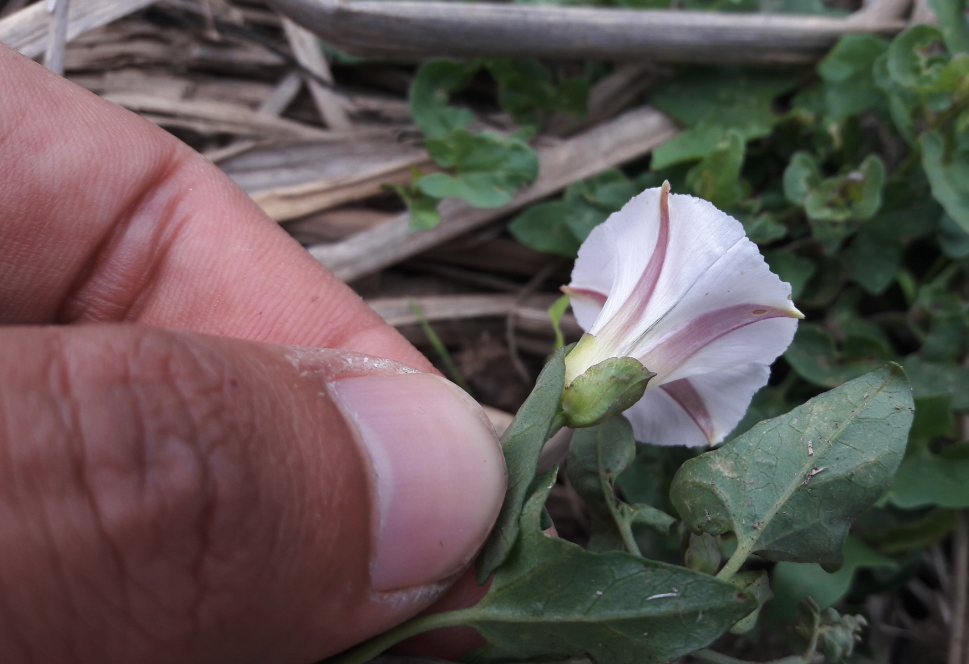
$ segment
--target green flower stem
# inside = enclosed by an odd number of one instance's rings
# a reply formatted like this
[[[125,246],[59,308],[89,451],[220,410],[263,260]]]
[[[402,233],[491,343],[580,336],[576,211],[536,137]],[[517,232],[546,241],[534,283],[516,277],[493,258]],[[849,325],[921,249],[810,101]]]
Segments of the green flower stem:
[[[431,614],[413,619],[383,633],[329,660],[326,664],[365,664],[399,642],[421,633],[436,629],[461,625],[476,613],[474,608]]]
[[[752,663],[732,657],[707,649],[692,652],[692,657],[713,664],[750,664]],[[808,658],[802,655],[797,655],[769,661],[763,664],[819,664],[824,661],[823,656],[815,655]]]

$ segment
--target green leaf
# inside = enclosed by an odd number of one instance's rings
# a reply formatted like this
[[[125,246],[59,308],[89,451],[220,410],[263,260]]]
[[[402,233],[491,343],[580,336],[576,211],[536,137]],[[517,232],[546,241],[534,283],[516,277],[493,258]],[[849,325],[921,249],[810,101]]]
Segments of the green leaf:
[[[415,185],[421,176],[418,167],[412,166],[412,182],[411,186],[393,185],[382,185],[386,189],[394,190],[404,201],[410,214],[409,225],[409,232],[433,229],[440,223],[440,215],[437,209],[440,199],[426,195]]]
[[[796,81],[786,73],[777,72],[723,68],[696,68],[684,70],[675,77],[657,85],[650,98],[652,104],[687,127],[694,127],[705,121],[709,124],[717,124],[725,129],[736,129],[745,141],[769,135],[778,118],[773,109],[773,100],[794,87]]]
[[[543,535],[538,529],[539,515],[555,476],[548,472],[541,487],[530,497],[521,517],[522,537],[507,563],[498,572],[487,595],[473,608],[462,612],[465,624],[474,628],[488,644],[466,657],[469,662],[519,661],[535,658],[584,656],[594,661],[615,664],[665,663],[709,644],[756,607],[756,600],[730,584],[684,568],[651,561],[622,552],[590,553],[564,540]]]
[[[943,92],[948,92],[962,94],[969,92],[969,54],[965,53],[960,53],[952,58],[940,72],[936,85],[936,89]]]
[[[669,484],[679,466],[688,459],[697,455],[696,447],[657,445],[638,442],[636,457],[630,467],[619,476],[617,484],[628,502],[653,505],[665,510],[668,506]]]
[[[569,186],[564,196],[565,212],[565,222],[579,242],[584,241],[594,227],[606,220],[610,214],[619,210],[634,196],[641,190],[619,170],[609,169],[583,181],[576,182]]]
[[[634,459],[636,451],[631,425],[625,418],[618,416],[592,427],[575,430],[569,448],[567,471],[569,482],[588,508],[592,526],[592,532],[588,549],[593,552],[628,549],[630,553],[639,554],[634,540],[631,546],[623,541],[633,539],[628,522],[623,523],[618,514],[619,502],[614,493],[615,478],[627,468]]]
[[[947,214],[943,214],[940,220],[940,231],[937,239],[942,250],[948,258],[959,259],[969,256],[969,233],[958,224]]]
[[[917,445],[913,453],[902,462],[888,495],[892,503],[904,509],[913,509],[933,505],[950,508],[969,508],[969,493],[966,489],[969,484],[969,443],[964,442],[947,448],[939,454],[933,454],[925,444]]]
[[[556,85],[548,68],[537,60],[517,59],[496,59],[486,61],[485,65],[498,85],[498,102],[503,109],[512,115],[516,122],[525,125],[538,125],[541,111],[559,111],[578,116],[585,115],[589,86],[589,78],[583,77],[568,80]]]
[[[572,258],[576,257],[580,243],[565,222],[565,205],[561,200],[534,205],[515,217],[507,228],[512,236],[521,243],[538,251]]]
[[[574,428],[594,426],[625,411],[642,397],[649,381],[655,374],[651,372],[634,357],[615,357],[596,364],[577,377],[567,386],[562,394],[562,409],[566,424]]]
[[[942,131],[935,130],[923,134],[920,138],[922,149],[922,163],[931,186],[933,196],[942,205],[946,212],[964,231],[969,232],[969,140],[958,141],[952,140],[947,141]]]
[[[823,91],[826,109],[834,118],[841,119],[857,114],[882,102],[883,92],[876,86],[872,71],[875,61],[888,50],[889,42],[872,34],[844,35],[829,53],[818,63],[817,72],[824,82]]]
[[[695,126],[681,133],[671,140],[654,149],[650,169],[657,170],[674,164],[703,158],[717,150],[726,138],[726,129],[714,120],[704,120]]]
[[[869,508],[886,490],[903,455],[912,419],[912,396],[902,368],[892,364],[808,401],[788,414],[760,424],[727,445],[684,463],[671,486],[671,497],[687,528],[716,535],[734,532],[738,548],[719,575],[726,578],[736,573],[751,552],[776,561],[815,562],[834,567],[843,563],[841,548],[852,520]]]
[[[922,357],[930,361],[957,362],[965,353],[969,336],[967,329],[967,318],[965,312],[960,310],[955,312],[945,312],[933,315],[930,322],[930,329],[919,352]]]
[[[778,250],[774,251],[764,252],[764,257],[771,271],[778,275],[782,281],[789,283],[792,288],[791,296],[795,301],[799,298],[805,286],[816,271],[817,267],[814,262],[786,250]]]
[[[876,60],[873,71],[876,84],[888,97],[890,114],[898,132],[911,146],[916,140],[916,125],[921,113],[921,100],[918,93],[897,83],[890,74],[888,65],[889,56],[887,52]]]
[[[952,394],[951,408],[959,412],[969,410],[969,369],[958,364],[933,362],[927,361],[916,355],[909,355],[902,363],[911,382],[915,397],[936,395],[942,393]]]
[[[779,222],[773,214],[768,212],[759,214],[755,216],[734,213],[737,218],[742,224],[748,239],[760,245],[769,244],[777,240],[784,238],[787,234],[787,229],[784,224]]]
[[[868,624],[864,616],[842,615],[830,607],[822,612],[814,600],[809,597],[803,600],[796,609],[798,615],[794,628],[801,641],[810,650],[803,659],[808,659],[816,651],[820,651],[823,655],[826,664],[841,664],[850,657],[856,644],[861,641],[861,632]]]
[[[721,559],[720,539],[703,532],[699,534],[688,532],[683,535],[686,545],[683,555],[684,566],[705,574],[714,575],[719,570]]]
[[[946,46],[951,53],[969,53],[969,27],[965,13],[965,0],[929,0],[930,5],[937,15],[939,24]]]
[[[429,60],[420,67],[410,88],[409,99],[412,118],[427,138],[442,138],[455,129],[463,128],[473,119],[473,115],[469,110],[452,107],[448,105],[450,94],[467,86],[480,67],[478,63],[466,63],[443,59]]]
[[[887,526],[859,528],[860,533],[868,542],[887,555],[905,555],[940,543],[951,533],[955,525],[955,511],[938,508],[927,512],[915,512],[916,517],[912,518],[912,512],[907,511],[901,512],[903,519],[893,519],[897,522]],[[874,513],[880,516],[886,515],[886,510],[874,510],[868,514]]]
[[[869,155],[858,168],[840,176],[825,179],[815,188],[808,192],[803,202],[806,213],[810,219],[839,222],[849,220],[863,221],[870,218],[879,210],[885,178],[885,167],[878,155]]]
[[[935,44],[943,41],[943,34],[938,28],[924,24],[919,24],[908,28],[897,36],[890,45],[887,55],[887,69],[892,79],[899,85],[918,90],[930,91],[935,89],[939,75],[948,61],[948,55],[939,54]]]
[[[821,609],[828,608],[840,600],[849,590],[857,569],[874,568],[896,569],[898,565],[893,560],[869,547],[860,538],[849,535],[843,547],[844,564],[837,572],[829,573],[816,563],[779,562],[774,568],[773,581],[774,600],[768,610],[772,619],[787,621],[794,618],[797,612],[797,606],[805,597],[812,597]]]
[[[831,336],[819,325],[811,323],[801,323],[790,346],[784,356],[787,361],[801,377],[817,385],[824,387],[836,387],[849,380],[871,371],[884,364],[884,358],[852,358],[838,352]]]
[[[799,151],[792,156],[783,176],[783,186],[786,197],[793,203],[797,205],[803,205],[808,194],[820,186],[822,179],[820,169],[815,159],[809,152]]]
[[[730,582],[739,587],[747,594],[757,599],[758,605],[756,609],[732,627],[730,632],[734,634],[744,634],[751,631],[756,625],[762,610],[766,603],[774,597],[771,587],[769,575],[765,569],[760,571],[742,572],[731,578]]]
[[[593,427],[576,430],[570,444],[567,468],[569,481],[589,509],[592,528],[588,550],[595,552],[624,549],[638,555],[639,550],[632,532],[632,523],[643,523],[665,536],[676,519],[649,505],[629,505],[616,498],[614,487],[615,480],[634,460],[636,448],[631,426],[625,418],[618,416]]]
[[[915,398],[915,414],[910,434],[910,440],[915,441],[926,442],[938,436],[948,434],[954,425],[954,420],[951,410],[951,395],[947,393]]]
[[[846,250],[845,257],[850,266],[853,280],[871,294],[881,294],[894,280],[895,276],[900,268],[904,251],[904,247],[898,242],[883,242],[877,235],[863,231],[859,233]]]
[[[509,202],[518,189],[534,180],[538,172],[538,157],[526,143],[516,138],[504,137],[488,132],[475,135],[464,129],[454,129],[443,138],[426,139],[425,143],[430,154],[439,165],[456,170],[454,177],[441,172],[423,176],[416,185],[426,194],[438,198],[453,196],[462,198],[475,207],[498,207]]]
[[[556,351],[541,372],[532,391],[500,439],[508,470],[508,487],[496,524],[476,562],[476,573],[479,584],[483,584],[499,565],[505,560],[518,538],[519,532],[519,516],[527,495],[527,490],[535,476],[542,447],[562,426],[559,406],[565,383],[565,358],[570,346]]]
[[[745,197],[747,192],[740,182],[740,174],[743,166],[745,153],[745,140],[738,131],[730,129],[718,144],[717,149],[705,157],[686,174],[687,185],[695,195],[711,202],[718,207],[725,207]]]
[[[725,443],[730,441],[746,432],[760,422],[785,414],[800,403],[789,399],[786,394],[787,390],[782,387],[765,386],[755,394],[747,411],[744,416],[731,433],[725,437]]]

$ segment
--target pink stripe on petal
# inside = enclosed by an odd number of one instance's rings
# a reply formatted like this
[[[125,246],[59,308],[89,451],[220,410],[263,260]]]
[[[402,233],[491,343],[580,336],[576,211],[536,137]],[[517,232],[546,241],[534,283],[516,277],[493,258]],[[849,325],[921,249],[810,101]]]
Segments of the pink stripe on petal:
[[[701,396],[687,379],[681,379],[659,386],[666,393],[691,417],[709,441],[713,440],[715,431],[712,418]]]
[[[588,298],[597,303],[600,307],[604,306],[607,299],[607,295],[598,291],[580,287],[562,286],[561,291],[571,297],[583,297]]]
[[[693,319],[686,325],[649,350],[644,356],[638,358],[647,368],[661,376],[669,375],[700,350],[718,339],[736,330],[759,321],[780,317],[791,317],[790,312],[769,306],[753,304],[739,304],[703,314]]]
[[[644,271],[625,302],[612,320],[619,326],[619,330],[610,330],[609,336],[618,339],[628,336],[628,332],[642,317],[649,303],[657,285],[664,265],[669,243],[670,231],[669,199],[670,187],[669,182],[663,182],[660,193],[660,226],[654,250]]]

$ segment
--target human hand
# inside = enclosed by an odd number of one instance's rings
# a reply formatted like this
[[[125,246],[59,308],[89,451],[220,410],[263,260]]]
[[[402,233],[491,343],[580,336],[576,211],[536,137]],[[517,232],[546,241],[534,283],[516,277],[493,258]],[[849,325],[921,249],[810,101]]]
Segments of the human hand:
[[[191,662],[308,662],[334,654],[425,609],[470,561],[494,521],[504,490],[504,465],[492,431],[479,408],[458,389],[431,373],[411,373],[404,365],[432,372],[428,361],[286,235],[215,167],[167,134],[0,46],[0,322],[0,541],[0,635],[4,661]],[[391,359],[371,362],[353,352]]]

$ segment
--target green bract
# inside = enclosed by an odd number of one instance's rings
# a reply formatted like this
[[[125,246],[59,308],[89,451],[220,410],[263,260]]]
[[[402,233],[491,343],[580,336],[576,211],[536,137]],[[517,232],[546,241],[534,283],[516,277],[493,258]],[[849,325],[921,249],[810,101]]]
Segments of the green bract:
[[[562,397],[562,409],[566,424],[573,427],[586,427],[598,424],[626,410],[642,397],[653,374],[636,359],[629,357],[608,359],[591,367],[567,385]],[[582,344],[581,340],[577,348]]]

